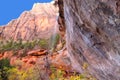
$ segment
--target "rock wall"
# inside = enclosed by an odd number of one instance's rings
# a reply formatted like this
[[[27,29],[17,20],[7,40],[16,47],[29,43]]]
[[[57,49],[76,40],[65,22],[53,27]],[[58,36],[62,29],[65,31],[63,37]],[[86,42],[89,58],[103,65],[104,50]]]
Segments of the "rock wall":
[[[57,1],[61,3],[62,1],[64,2],[63,11],[64,9],[64,14],[65,20],[64,18],[66,29],[66,34],[67,48],[71,62],[72,67],[77,71],[81,73],[85,72],[86,71],[90,74],[97,78],[99,80],[119,80],[120,78],[120,12],[119,14],[120,10],[119,5],[120,1],[118,0],[59,0]],[[84,64],[87,64],[87,68],[85,69],[83,68]]]

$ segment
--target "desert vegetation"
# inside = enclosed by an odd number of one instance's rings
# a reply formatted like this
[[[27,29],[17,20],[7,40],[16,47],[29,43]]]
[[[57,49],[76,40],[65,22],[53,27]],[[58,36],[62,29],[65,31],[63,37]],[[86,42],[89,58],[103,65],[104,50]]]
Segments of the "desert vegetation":
[[[43,78],[42,79],[43,75],[40,73],[43,73],[41,69],[38,67],[37,68],[37,63],[35,66],[25,69],[19,69],[19,67],[15,66],[11,66],[9,60],[7,59],[3,59],[1,60],[0,61],[0,80],[42,80]],[[52,73],[50,73],[48,79],[51,80],[97,80],[92,76],[87,73],[87,72],[83,74],[79,74],[75,72],[69,73],[66,72],[66,71],[59,69],[58,69],[55,67],[51,65],[50,68],[50,70],[48,70]],[[22,64],[19,60],[18,62],[17,60],[16,65],[20,65]],[[87,66],[83,66],[84,68]]]
[[[11,50],[15,51],[23,49],[26,50],[30,50],[35,48],[48,49],[55,49],[57,45],[58,44],[60,39],[60,35],[59,34],[55,34],[53,35],[48,39],[40,39],[29,41],[25,41],[21,40],[15,41],[11,40],[5,41],[0,41],[0,52],[10,51]]]
[[[47,40],[43,39],[38,39],[40,40],[28,41],[21,41],[23,40],[16,41],[10,40],[5,42],[3,41],[0,42],[1,43],[0,48],[0,52],[8,51],[12,50],[16,51],[22,49],[29,50],[27,49],[32,49],[36,47],[38,48],[42,48],[47,49],[48,45],[48,44]]]
[[[40,68],[39,66],[38,68],[38,64],[36,64],[33,66],[29,68],[25,69],[21,69],[20,66],[22,66],[23,62],[20,61],[22,60],[16,60],[15,64],[13,65],[15,66],[11,66],[10,64],[10,60],[8,59],[1,59],[0,62],[0,80],[43,80],[44,76],[43,78],[43,72],[44,74],[44,75],[48,75],[47,79],[48,78],[50,80],[95,80],[94,78],[86,73],[82,74],[79,74],[75,72],[66,72],[65,70],[59,69],[52,65],[49,65],[49,72],[45,72],[41,69]],[[52,35],[49,39],[41,39],[29,41],[21,41],[23,40],[15,41],[11,40],[7,41],[0,41],[0,52],[3,53],[7,51],[12,51],[14,52],[14,56],[18,55],[18,52],[16,51],[23,50],[23,55],[22,53],[20,57],[24,57],[26,56],[26,52],[33,49],[37,48],[39,49],[52,50],[52,52],[58,51],[57,50],[57,44],[59,44],[60,42],[60,35],[58,34],[54,34],[56,35]],[[63,47],[65,44],[65,41],[64,41],[61,43],[62,45]],[[84,68],[87,66],[83,66]]]
[[[0,80],[39,80],[40,76],[38,73],[39,73],[35,67],[32,67],[25,70],[23,69],[20,70],[17,66],[11,66],[9,60],[7,59],[4,59],[0,60]],[[17,65],[21,65],[21,62],[20,62],[18,63],[17,64]]]

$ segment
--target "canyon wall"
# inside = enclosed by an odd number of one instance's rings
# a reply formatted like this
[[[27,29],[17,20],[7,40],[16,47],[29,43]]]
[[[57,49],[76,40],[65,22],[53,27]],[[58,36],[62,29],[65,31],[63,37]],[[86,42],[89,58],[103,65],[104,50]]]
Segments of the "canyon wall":
[[[64,15],[61,11],[61,14],[63,14],[65,18],[64,20],[65,22],[66,30],[66,34],[67,48],[71,62],[72,67],[77,71],[81,73],[83,73],[86,71],[90,74],[97,78],[99,80],[119,80],[120,78],[120,7],[120,1],[118,0],[58,0],[58,4],[62,4],[61,1],[65,2],[63,3],[65,4],[60,6],[64,7]],[[82,67],[86,64],[87,65],[86,69],[85,69]],[[63,9],[62,8],[58,7],[61,9]]]
[[[54,3],[52,2],[50,3],[36,3],[34,4],[32,9],[29,11],[24,11],[20,16],[18,19],[15,19],[9,22],[8,24],[1,27],[0,28],[0,38],[4,40],[10,40],[8,39],[18,40],[22,39],[23,40],[30,40],[44,38],[48,38],[53,34],[55,27],[55,26],[59,25],[57,24],[58,8],[58,7],[54,5]]]
[[[1,27],[0,28],[0,38],[6,40],[10,39],[17,40],[21,39],[26,40],[30,40],[42,38],[49,38],[53,33],[55,29],[56,24],[58,27],[57,22],[56,22],[58,18],[59,29],[61,32],[62,37],[66,38],[66,45],[68,52],[69,59],[68,60],[69,65],[75,70],[80,73],[85,73],[89,74],[93,76],[99,80],[119,80],[120,78],[120,1],[118,0],[59,0],[55,0],[59,7],[59,18],[58,16],[58,12],[57,5],[50,3],[43,4],[37,3],[33,6],[32,10],[23,12],[21,16],[19,18],[12,21],[6,25]]]

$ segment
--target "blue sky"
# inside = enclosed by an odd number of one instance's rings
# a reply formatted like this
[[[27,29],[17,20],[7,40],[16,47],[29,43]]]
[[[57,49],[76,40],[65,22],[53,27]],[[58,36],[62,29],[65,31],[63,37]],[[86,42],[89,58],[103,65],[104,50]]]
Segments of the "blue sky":
[[[31,9],[33,4],[37,2],[49,2],[53,0],[0,0],[0,25],[4,25],[8,23],[11,19],[15,19],[19,17],[22,12],[26,10],[30,10]]]

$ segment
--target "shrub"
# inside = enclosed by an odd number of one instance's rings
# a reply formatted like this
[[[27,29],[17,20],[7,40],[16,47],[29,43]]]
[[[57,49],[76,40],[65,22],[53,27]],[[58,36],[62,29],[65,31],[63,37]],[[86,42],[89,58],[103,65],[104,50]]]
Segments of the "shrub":
[[[87,73],[86,72],[81,74],[75,73],[77,72],[71,73],[67,73],[64,71],[60,69],[55,68],[54,66],[50,66],[50,69],[52,72],[50,76],[50,80],[96,80],[94,77]],[[86,67],[87,66],[85,62],[84,67]]]
[[[38,48],[48,49],[49,46],[48,41],[47,39],[40,39],[38,40],[29,41],[25,41],[23,42],[22,40],[16,41],[11,40],[9,41],[4,42],[0,42],[0,52],[10,51],[11,50],[15,51],[23,49],[26,51],[30,49],[32,49],[36,46],[40,46]]]
[[[40,39],[38,42],[38,46],[39,44],[40,48],[47,49],[49,48],[48,40],[44,39]]]
[[[9,60],[7,59],[3,59],[1,60],[0,61],[0,80],[8,80],[8,75],[7,71],[13,67],[11,66]]]
[[[8,80],[40,80],[40,78],[39,71],[34,68],[36,67],[32,67],[25,69],[23,69],[19,70],[19,69],[15,67],[11,69],[10,68],[8,72],[9,76],[8,74]],[[19,63],[16,65],[21,65]]]

